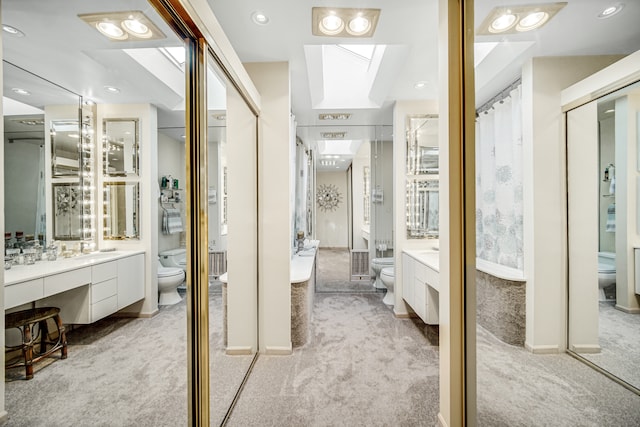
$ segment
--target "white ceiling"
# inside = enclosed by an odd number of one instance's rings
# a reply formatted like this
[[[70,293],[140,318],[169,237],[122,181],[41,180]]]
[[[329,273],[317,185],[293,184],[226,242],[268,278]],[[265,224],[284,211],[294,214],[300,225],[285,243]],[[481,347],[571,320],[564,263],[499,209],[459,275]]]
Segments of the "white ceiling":
[[[288,61],[290,65],[293,113],[299,126],[299,137],[318,140],[320,131],[346,131],[349,140],[376,138],[383,134],[375,130],[392,123],[392,108],[394,100],[424,100],[437,98],[438,73],[438,21],[437,0],[318,0],[312,3],[292,0],[207,0],[243,62]],[[25,32],[26,37],[18,38],[2,35],[5,59],[68,90],[58,92],[70,95],[69,91],[99,102],[112,103],[150,102],[158,106],[160,127],[177,128],[183,126],[182,95],[174,85],[164,83],[124,49],[176,46],[183,44],[145,0],[82,0],[22,0],[2,2],[3,23],[15,26]],[[477,66],[477,105],[482,104],[518,77],[523,62],[534,56],[613,54],[628,54],[640,48],[640,0],[571,0],[544,28],[528,33],[497,36],[477,36],[477,42],[498,43]],[[328,44],[384,44],[394,55],[375,83],[376,108],[355,109],[333,104],[331,110],[313,108],[311,93],[319,91],[316,64],[308,65],[306,52]],[[380,8],[381,12],[376,32],[372,38],[362,40],[313,36],[311,29],[311,6]],[[110,42],[76,16],[80,13],[129,10],[142,10],[167,36],[165,40],[121,43]],[[536,0],[475,0],[475,21],[477,27],[493,7],[501,5],[531,4]],[[317,113],[328,111],[351,112],[351,118],[332,126],[320,121]],[[610,19],[598,19],[597,15],[604,7],[619,1],[626,3],[623,11]],[[12,85],[22,84],[6,65],[4,82],[5,94],[10,95]],[[261,9],[271,20],[266,26],[258,26],[251,21],[251,12]],[[33,96],[29,104],[41,108],[49,98]],[[121,93],[111,95],[103,89],[108,85],[120,87]],[[427,82],[423,89],[415,89],[414,84],[419,81]]]

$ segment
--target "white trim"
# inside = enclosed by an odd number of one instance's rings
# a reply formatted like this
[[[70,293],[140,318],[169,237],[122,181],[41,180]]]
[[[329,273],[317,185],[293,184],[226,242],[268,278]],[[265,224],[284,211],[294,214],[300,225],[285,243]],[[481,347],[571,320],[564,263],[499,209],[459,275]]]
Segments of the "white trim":
[[[442,414],[439,411],[438,416],[438,424],[442,427],[448,427],[448,426]]]
[[[598,345],[590,344],[585,344],[583,345],[572,345],[570,346],[570,350],[576,352],[574,353],[583,354],[593,354],[600,353],[602,348]]]
[[[640,314],[640,308],[627,308],[616,304],[615,307],[616,309],[621,311],[625,313],[632,314]]]
[[[236,346],[234,347],[227,347],[226,350],[226,355],[231,355],[229,356],[238,355],[250,355],[254,354],[253,348],[248,346]]]
[[[266,346],[264,354],[269,355],[291,355],[292,353],[292,347],[291,345],[287,347]]]
[[[542,345],[532,346],[527,342],[525,342],[525,348],[529,351],[534,354],[556,354],[560,353],[560,351],[559,346],[555,345]]]
[[[526,279],[524,275],[524,272],[515,268],[505,266],[495,263],[478,258],[476,258],[476,269],[487,274],[497,277],[501,279],[512,281],[526,282]]]

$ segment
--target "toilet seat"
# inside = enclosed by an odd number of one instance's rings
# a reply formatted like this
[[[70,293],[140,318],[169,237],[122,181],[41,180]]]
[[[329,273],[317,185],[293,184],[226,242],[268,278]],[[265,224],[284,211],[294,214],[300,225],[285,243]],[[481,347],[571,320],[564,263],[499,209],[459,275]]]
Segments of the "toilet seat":
[[[394,279],[395,277],[395,271],[394,267],[386,267],[382,269],[380,273],[381,277],[384,276]]]
[[[383,257],[381,258],[376,258],[372,259],[372,263],[380,265],[393,265],[394,263],[394,258],[392,257]]]
[[[163,278],[167,277],[178,276],[183,274],[183,270],[179,268],[171,267],[165,267],[159,266],[158,269],[158,273],[157,271],[158,278]]]

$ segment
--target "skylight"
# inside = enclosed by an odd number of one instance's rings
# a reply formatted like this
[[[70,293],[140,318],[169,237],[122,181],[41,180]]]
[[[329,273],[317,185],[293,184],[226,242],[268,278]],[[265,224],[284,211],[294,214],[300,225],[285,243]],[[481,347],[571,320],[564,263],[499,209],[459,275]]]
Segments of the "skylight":
[[[338,44],[338,46],[349,51],[354,54],[367,60],[368,62],[372,60],[376,45],[350,45]]]
[[[177,47],[163,47],[157,48],[162,52],[178,66],[182,71],[186,60],[186,50],[182,45]]]

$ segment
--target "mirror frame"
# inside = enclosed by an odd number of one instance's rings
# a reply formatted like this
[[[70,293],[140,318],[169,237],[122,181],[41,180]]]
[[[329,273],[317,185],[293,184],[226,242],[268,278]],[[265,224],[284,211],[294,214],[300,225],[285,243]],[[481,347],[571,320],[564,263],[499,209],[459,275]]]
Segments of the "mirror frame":
[[[111,181],[103,183],[103,240],[136,240],[140,239],[140,183],[127,181]],[[107,189],[124,187],[125,189],[129,186],[132,186],[134,199],[132,205],[133,211],[132,226],[134,230],[134,234],[127,234],[125,228],[124,233],[119,233],[115,234],[111,232],[108,235],[107,230],[111,230],[107,223],[108,219],[113,217],[113,213],[111,204],[107,197]],[[125,196],[125,214],[129,215],[126,208],[130,206],[127,199]]]
[[[103,118],[103,163],[103,175],[112,177],[117,176],[139,176],[140,167],[139,166],[139,140],[140,136],[139,131],[139,118]],[[133,162],[131,171],[124,170],[120,171],[108,171],[109,161],[109,153],[111,152],[111,148],[110,144],[118,143],[118,141],[112,141],[109,136],[108,124],[112,123],[124,123],[129,122],[133,123],[133,145],[132,150]],[[123,141],[123,157],[130,154],[125,151],[126,145]]]

